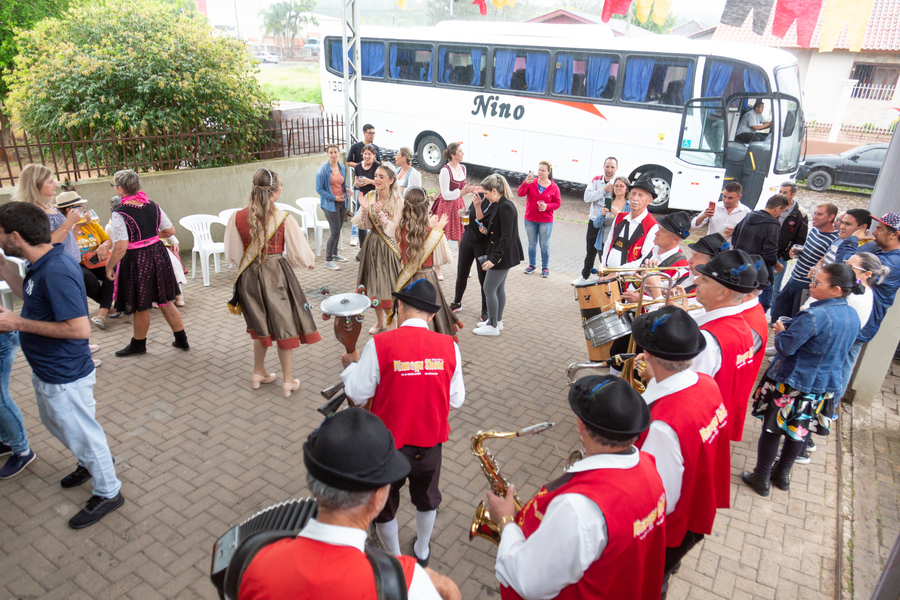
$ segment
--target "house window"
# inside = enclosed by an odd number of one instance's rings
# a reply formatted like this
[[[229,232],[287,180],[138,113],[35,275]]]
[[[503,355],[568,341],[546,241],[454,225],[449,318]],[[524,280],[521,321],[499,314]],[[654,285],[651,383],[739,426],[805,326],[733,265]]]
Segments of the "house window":
[[[900,67],[891,65],[867,64],[855,63],[849,78],[859,80],[853,91],[853,97],[858,98],[876,100],[892,100],[894,90],[900,77]]]

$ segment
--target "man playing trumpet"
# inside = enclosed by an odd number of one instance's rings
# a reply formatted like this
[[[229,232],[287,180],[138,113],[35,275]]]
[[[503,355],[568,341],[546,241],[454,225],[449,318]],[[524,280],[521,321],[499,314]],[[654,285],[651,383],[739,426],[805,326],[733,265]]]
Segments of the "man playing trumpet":
[[[642,262],[641,267],[674,267],[661,272],[669,276],[678,284],[682,283],[689,275],[689,265],[688,260],[680,249],[680,243],[690,236],[690,219],[686,212],[677,212],[662,217],[659,221],[659,226],[654,240],[655,244],[649,257]],[[661,297],[666,286],[661,277],[655,276],[646,278],[644,287],[646,299],[656,299]],[[638,288],[634,288],[623,293],[622,297],[627,302],[637,302],[639,293]]]

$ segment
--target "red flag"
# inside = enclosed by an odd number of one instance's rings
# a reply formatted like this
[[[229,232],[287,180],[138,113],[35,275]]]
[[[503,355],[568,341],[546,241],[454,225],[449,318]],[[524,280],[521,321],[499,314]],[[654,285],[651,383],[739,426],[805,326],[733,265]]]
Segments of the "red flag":
[[[487,11],[486,0],[473,0],[472,4],[478,6],[480,11],[481,16],[486,16]]]
[[[605,0],[601,18],[604,23],[608,22],[613,14],[623,15],[627,15],[630,5],[632,0]]]

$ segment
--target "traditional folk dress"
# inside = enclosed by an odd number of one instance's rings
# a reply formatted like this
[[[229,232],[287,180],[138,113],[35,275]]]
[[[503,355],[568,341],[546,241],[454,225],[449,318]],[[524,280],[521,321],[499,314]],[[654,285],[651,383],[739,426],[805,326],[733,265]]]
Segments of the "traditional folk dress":
[[[465,208],[465,201],[463,200],[461,190],[465,187],[467,182],[465,165],[460,164],[462,175],[462,179],[455,179],[452,168],[448,164],[443,167],[449,174],[450,178],[449,191],[452,192],[460,190],[460,194],[454,199],[448,200],[439,195],[432,208],[432,213],[439,217],[445,214],[448,214],[448,222],[444,230],[447,239],[459,242],[462,238],[464,228],[458,211]]]
[[[373,210],[377,199],[375,190],[367,194],[368,206],[359,208],[352,220],[353,224],[360,228],[373,230],[372,234],[367,235],[362,247],[357,281],[357,285],[365,288],[365,295],[372,299],[374,307],[389,310],[392,306],[392,291],[401,271],[400,248],[395,236],[403,208],[403,198],[398,200],[394,210],[394,215],[389,215],[383,211],[377,215]]]
[[[270,217],[266,229],[267,234],[265,259],[260,261],[261,244],[252,240],[249,221],[249,207],[238,211],[229,219],[225,235],[225,260],[239,266],[234,288],[234,297],[229,304],[230,311],[244,316],[248,334],[267,348],[276,342],[280,349],[289,349],[319,341],[321,337],[316,328],[309,304],[291,266],[306,267],[314,264],[315,258],[295,219],[289,219],[286,212],[277,209]]]

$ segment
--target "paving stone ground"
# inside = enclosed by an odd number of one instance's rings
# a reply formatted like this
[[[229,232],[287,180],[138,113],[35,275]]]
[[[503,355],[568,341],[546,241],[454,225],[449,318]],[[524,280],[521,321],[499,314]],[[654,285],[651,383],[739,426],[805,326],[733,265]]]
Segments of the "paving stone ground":
[[[147,355],[122,359],[113,356],[131,337],[131,318],[111,321],[108,331],[95,331],[91,341],[101,344],[96,396],[98,420],[106,430],[127,501],[123,507],[93,527],[75,532],[65,522],[89,499],[89,486],[63,491],[58,481],[76,466],[73,456],[39,423],[29,369],[21,353],[17,358],[9,389],[23,411],[36,460],[21,476],[0,483],[0,598],[186,599],[216,597],[208,576],[213,542],[235,523],[276,502],[306,495],[301,446],[321,419],[315,409],[324,401],[317,392],[338,381],[341,349],[328,322],[318,321],[323,341],[295,351],[295,375],[304,383],[290,399],[280,396],[281,377],[274,351],[267,363],[279,375],[276,384],[250,390],[252,351],[242,318],[226,311],[235,272],[224,267],[205,288],[200,277],[189,280],[183,314],[192,349],[187,353],[170,347],[172,336],[159,312],[153,310]],[[584,225],[560,219],[553,231],[551,274],[548,280],[513,269],[508,280],[504,332],[498,338],[479,338],[470,332],[477,319],[478,280],[472,277],[461,317],[467,328],[460,335],[467,395],[464,407],[451,415],[451,440],[445,445],[441,487],[444,498],[436,523],[431,566],[458,583],[465,599],[498,597],[498,585],[493,573],[494,547],[484,540],[467,541],[474,508],[488,488],[469,447],[469,437],[479,429],[509,431],[542,421],[555,421],[556,427],[542,435],[487,444],[525,499],[545,482],[559,475],[569,453],[579,445],[574,420],[567,404],[564,371],[568,363],[587,359],[577,303],[571,284],[583,257]],[[796,466],[789,494],[776,489],[765,500],[740,483],[739,473],[754,464],[758,422],[748,417],[743,442],[733,445],[732,509],[720,511],[713,534],[689,554],[672,585],[669,598],[834,598],[837,552],[837,470],[834,437],[822,439],[810,465]],[[335,293],[353,290],[357,263],[348,261],[340,271],[325,270],[319,256],[315,272],[297,272],[317,316],[323,285]],[[399,514],[401,545],[409,553],[415,532],[412,508],[405,501]],[[446,267],[443,293],[452,298],[456,267]],[[897,440],[877,438],[897,453]],[[895,506],[889,531],[900,528]],[[352,260],[355,250],[345,246],[343,254]],[[883,475],[898,478],[885,465]]]

